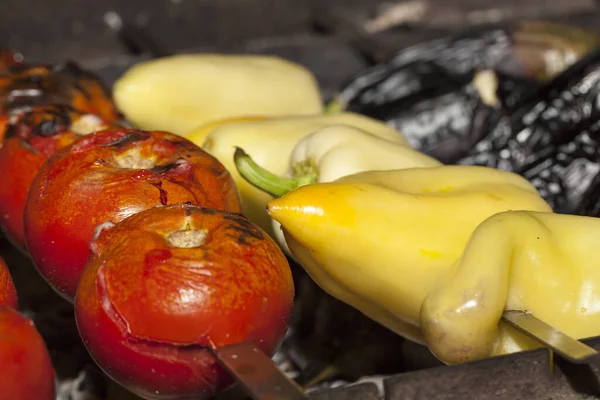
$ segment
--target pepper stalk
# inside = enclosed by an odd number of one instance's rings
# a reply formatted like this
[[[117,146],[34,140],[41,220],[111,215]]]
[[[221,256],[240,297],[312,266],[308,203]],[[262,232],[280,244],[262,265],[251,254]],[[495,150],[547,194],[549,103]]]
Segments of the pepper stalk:
[[[288,178],[279,176],[258,165],[243,149],[236,147],[234,155],[234,161],[236,168],[242,177],[254,186],[276,198],[281,197],[291,191],[305,185],[318,182],[319,175],[317,165],[313,159],[309,159],[305,161],[297,163],[292,166],[292,177]]]

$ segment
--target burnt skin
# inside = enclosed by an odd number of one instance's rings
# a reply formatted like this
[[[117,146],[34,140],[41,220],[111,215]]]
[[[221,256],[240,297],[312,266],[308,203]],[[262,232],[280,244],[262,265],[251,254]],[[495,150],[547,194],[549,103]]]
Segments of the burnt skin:
[[[240,214],[233,214],[222,217],[225,220],[232,221],[233,223],[226,226],[225,230],[232,230],[238,234],[230,234],[230,236],[236,238],[238,244],[245,245],[245,246],[252,245],[257,241],[261,241],[265,240],[265,236],[257,226],[251,223],[247,218]]]

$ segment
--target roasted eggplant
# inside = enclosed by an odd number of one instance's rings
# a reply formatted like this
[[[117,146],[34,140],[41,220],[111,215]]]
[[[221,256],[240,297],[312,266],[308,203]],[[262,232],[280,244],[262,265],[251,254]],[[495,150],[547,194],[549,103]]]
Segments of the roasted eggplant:
[[[543,87],[512,112],[500,118],[486,136],[473,147],[467,156],[458,161],[459,164],[480,165],[512,171],[519,172],[529,165],[535,164],[549,156],[557,147],[574,139],[576,135],[589,129],[600,118],[600,107],[597,103],[600,95],[600,49],[592,52]]]
[[[480,141],[510,108],[528,96],[539,85],[534,81],[514,77],[505,73],[501,74],[491,70],[475,71],[468,81],[448,75],[441,71],[433,78],[445,82],[432,93],[421,93],[426,97],[412,100],[406,104],[392,104],[372,110],[371,117],[387,121],[392,126],[402,132],[412,146],[444,163],[453,163],[462,157],[466,156],[476,143]]]
[[[460,36],[433,40],[403,49],[388,61],[377,65],[358,75],[345,86],[334,101],[336,108],[360,113],[385,121],[401,131],[413,147],[446,163],[455,163],[465,156],[489,131],[503,123],[503,117],[521,109],[521,104],[528,101],[539,89],[541,80],[547,79],[578,59],[597,43],[597,38],[580,30],[553,24],[537,23],[521,23],[511,27],[484,29]],[[548,49],[553,51],[555,62],[549,62],[547,55]]]
[[[569,214],[592,216],[596,217],[600,216],[600,122],[596,122],[587,130],[577,135],[569,142],[556,147],[548,156],[533,163],[519,172],[536,187],[542,196],[551,206],[555,212]]]
[[[478,140],[470,138],[480,136],[478,129],[483,133],[485,127],[472,127],[472,121],[488,119],[479,117],[479,113],[486,115],[493,111],[490,106],[481,101],[481,95],[473,83],[474,73],[477,68],[495,65],[510,52],[510,35],[505,29],[496,29],[458,38],[443,38],[416,45],[403,50],[390,60],[374,67],[356,77],[342,89],[335,101],[345,110],[359,113],[387,122],[402,132],[413,147],[447,163],[470,148]]]

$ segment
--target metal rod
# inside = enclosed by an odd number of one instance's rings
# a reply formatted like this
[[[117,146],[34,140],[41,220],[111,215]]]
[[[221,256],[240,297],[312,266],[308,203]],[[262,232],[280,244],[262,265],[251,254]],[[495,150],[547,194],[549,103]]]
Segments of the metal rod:
[[[539,319],[532,314],[524,311],[518,311],[510,310],[504,312],[502,319],[504,322],[513,327],[552,350],[563,357],[574,363],[585,363],[597,361],[598,351],[576,339],[571,337],[549,325]]]
[[[213,354],[222,365],[226,369],[230,372],[252,398],[256,400],[309,400],[300,387],[280,370],[275,363],[252,342],[243,342],[241,343],[227,346],[212,350]]]

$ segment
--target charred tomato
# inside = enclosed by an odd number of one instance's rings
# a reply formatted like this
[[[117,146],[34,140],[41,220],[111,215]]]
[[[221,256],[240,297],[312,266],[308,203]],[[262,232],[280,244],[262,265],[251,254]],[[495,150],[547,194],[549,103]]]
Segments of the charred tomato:
[[[218,160],[184,138],[164,132],[151,132],[119,128],[92,133],[76,140],[73,144],[58,151],[46,161],[32,183],[24,214],[24,225],[28,250],[38,270],[58,293],[72,301],[82,271],[89,253],[88,246],[97,225],[107,222],[116,223],[133,214],[157,206],[186,202],[236,212],[240,211],[241,205],[236,186],[230,174]]]
[[[0,371],[1,381],[0,400],[53,400],[55,396],[55,374],[46,345],[32,321],[22,315],[11,307],[0,305]]]
[[[73,61],[54,65],[24,65],[17,63],[4,64],[5,69],[0,69],[0,114],[6,115],[20,112],[21,110],[40,105],[60,105],[69,106],[83,113],[92,113],[110,121],[117,121],[120,117],[110,97],[109,93],[100,80],[93,74],[83,70]]]
[[[91,253],[78,288],[75,304],[77,326],[88,351],[103,370],[116,381],[145,399],[208,399],[232,381],[207,350],[252,339],[263,352],[273,355],[286,331],[293,303],[294,289],[290,268],[286,258],[275,242],[263,231],[240,214],[198,207],[187,203],[152,209],[136,214],[105,230],[90,245]]]
[[[2,257],[0,257],[0,306],[8,306],[16,309],[18,305],[18,301],[16,289],[13,282],[9,271],[7,266]]]
[[[13,244],[24,252],[26,246],[23,225],[23,213],[30,186],[37,173],[43,164],[55,151],[72,143],[79,136],[108,127],[110,123],[93,114],[83,114],[68,106],[50,105],[48,106],[38,106],[7,120],[5,129],[6,135],[3,145],[0,149],[0,212],[0,226]]]

